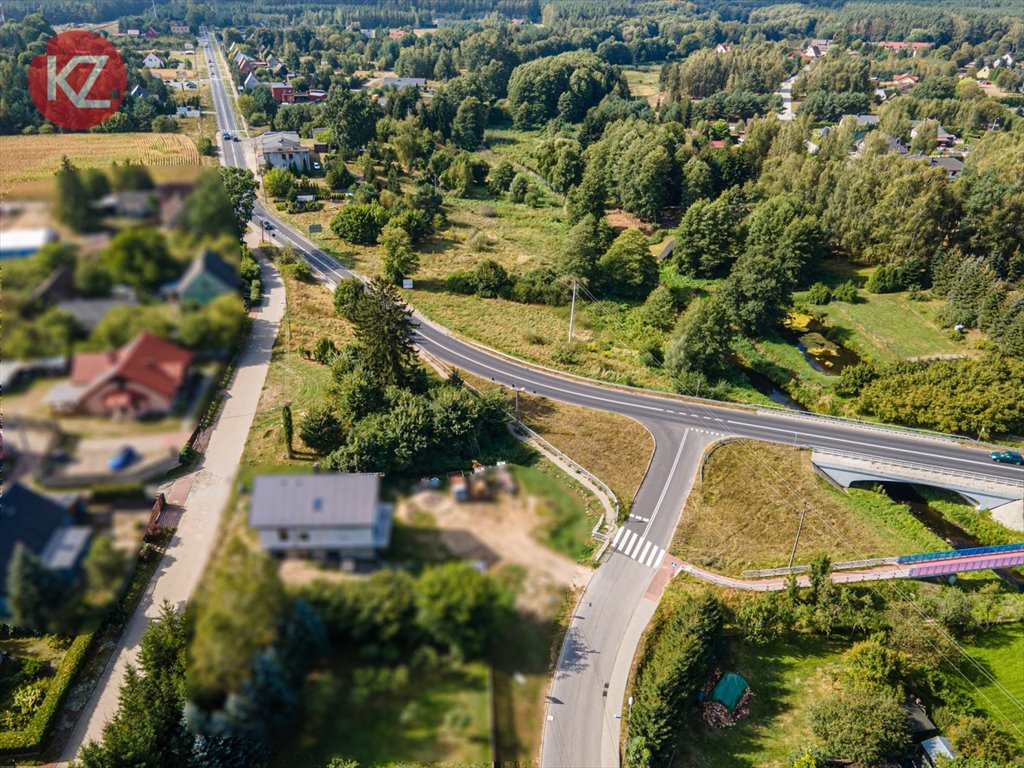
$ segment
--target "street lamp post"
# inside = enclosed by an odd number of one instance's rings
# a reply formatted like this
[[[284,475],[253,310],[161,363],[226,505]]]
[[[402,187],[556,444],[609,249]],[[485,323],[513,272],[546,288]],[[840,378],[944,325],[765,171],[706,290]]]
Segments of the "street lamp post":
[[[627,722],[625,738],[625,748],[628,754],[629,744],[629,732],[631,717],[631,712],[634,700],[634,696],[630,695],[627,701],[628,706],[627,715]]]

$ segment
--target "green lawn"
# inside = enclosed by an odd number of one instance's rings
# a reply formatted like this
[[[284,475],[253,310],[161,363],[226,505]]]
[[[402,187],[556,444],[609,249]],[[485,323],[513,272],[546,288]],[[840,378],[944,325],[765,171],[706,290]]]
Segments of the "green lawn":
[[[593,551],[595,543],[590,534],[593,527],[603,513],[603,509],[594,497],[566,479],[563,472],[545,461],[538,461],[534,467],[517,466],[513,467],[515,475],[524,492],[537,498],[538,512],[547,521],[543,527],[544,543],[556,551],[578,560],[586,559]]]
[[[980,670],[965,663],[959,665],[972,679],[972,694],[976,704],[984,711],[1004,730],[1015,735],[1024,730],[1024,624],[1018,624],[996,627],[978,638],[972,643],[964,643],[965,650],[999,683],[990,681]],[[1007,719],[1016,726],[1016,732]],[[1018,739],[1024,744],[1024,738]]]
[[[730,729],[713,730],[695,718],[684,729],[673,765],[679,768],[781,768],[789,755],[804,743],[812,739],[808,717],[808,708],[827,681],[824,672],[828,665],[836,663],[847,646],[844,642],[799,636],[765,648],[755,648],[738,642],[731,645],[733,658],[720,665],[724,671],[737,671],[747,680],[754,695],[749,716]]]
[[[467,664],[456,670],[426,673],[410,671],[404,683],[391,688],[354,684],[350,652],[337,652],[331,662],[308,681],[302,697],[305,709],[299,721],[300,725],[278,748],[274,764],[283,768],[322,768],[334,757],[351,758],[366,766],[395,762],[484,764],[490,761],[489,719],[487,667],[480,663]]]
[[[970,349],[966,343],[953,340],[941,326],[939,315],[946,302],[938,300],[923,302],[910,301],[905,293],[878,295],[861,291],[859,303],[832,302],[824,308],[831,324],[838,326],[849,335],[842,341],[863,356],[879,362],[889,362],[910,357],[969,353]]]

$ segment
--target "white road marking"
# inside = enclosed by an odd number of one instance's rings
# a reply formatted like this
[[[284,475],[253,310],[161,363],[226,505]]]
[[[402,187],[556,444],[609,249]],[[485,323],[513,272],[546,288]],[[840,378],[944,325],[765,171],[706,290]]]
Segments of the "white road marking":
[[[629,549],[638,538],[636,533],[632,531],[629,531],[627,537],[623,540],[618,548],[620,552],[627,553]]]
[[[619,541],[623,533],[626,529],[624,527],[620,527],[616,533],[612,543],[612,549],[616,548]]]
[[[689,432],[685,432],[681,440],[670,471],[666,479],[660,496],[652,513],[649,521],[643,532],[643,536],[647,536],[664,500],[679,463]]]
[[[644,562],[649,551],[652,545],[652,541],[647,541],[641,552],[640,552],[636,558],[639,562]]]
[[[653,565],[655,568],[659,567],[665,555],[665,550],[659,548],[659,554],[656,560]]]

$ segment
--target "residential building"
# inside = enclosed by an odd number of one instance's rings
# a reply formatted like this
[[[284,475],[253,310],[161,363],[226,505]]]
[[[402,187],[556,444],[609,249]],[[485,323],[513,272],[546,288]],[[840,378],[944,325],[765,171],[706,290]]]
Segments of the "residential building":
[[[380,80],[380,87],[386,87],[391,86],[397,88],[414,87],[422,90],[426,89],[426,78],[386,76]]]
[[[58,499],[37,492],[18,482],[4,486],[0,500],[0,617],[9,614],[6,602],[8,570],[17,545],[21,544],[38,557],[45,566],[55,571],[70,582],[76,577],[91,541],[92,529],[88,526],[78,526],[74,524],[80,502],[77,496]]]
[[[282,78],[287,78],[289,74],[287,67],[283,62],[278,61],[276,64],[270,65],[270,69],[275,76]]]
[[[137,84],[131,89],[129,94],[132,98],[136,99],[140,99],[149,98],[150,96],[149,92],[140,84]]]
[[[143,60],[143,66],[147,68],[164,68],[164,61],[159,56],[152,52],[149,52]]]
[[[322,559],[343,559],[360,560],[373,559],[389,545],[392,526],[393,505],[381,503],[379,496],[380,476],[372,474],[325,473],[304,475],[261,475],[254,479],[249,523],[257,533],[261,548],[279,556],[293,554]]]
[[[813,43],[808,45],[804,51],[805,55],[808,59],[816,59],[824,56],[824,50],[815,45]]]
[[[880,116],[868,114],[860,114],[856,115],[848,114],[842,116],[841,120],[853,119],[855,122],[858,128],[874,128],[878,126],[880,122]]]
[[[63,414],[84,414],[117,418],[138,418],[142,416],[168,413],[173,409],[186,381],[193,355],[187,350],[143,331],[122,348],[110,351],[77,353],[72,360],[70,380],[53,387],[43,400],[53,412]]]
[[[295,168],[299,170],[308,170],[311,166],[311,153],[309,148],[301,145],[297,132],[291,131],[266,132],[257,139],[257,158],[261,166],[268,164],[273,167],[286,168]]]
[[[921,742],[921,746],[927,765],[934,768],[938,768],[956,760],[956,756],[948,739],[942,736],[937,736]]]
[[[12,258],[22,258],[34,255],[45,245],[58,241],[58,235],[54,230],[47,228],[18,228],[20,229],[0,230],[0,260]]]
[[[716,46],[716,52],[720,54],[728,53],[732,47],[726,43],[721,43]]]
[[[930,167],[941,168],[946,172],[947,178],[954,179],[963,171],[964,163],[960,158],[949,156],[928,156],[916,154],[914,155],[908,155],[908,159],[923,160],[929,163]]]
[[[250,72],[245,75],[242,84],[242,86],[245,91],[250,92],[260,85],[260,81],[258,80],[253,72]]]
[[[289,84],[282,82],[274,82],[269,84],[271,92],[272,98],[281,103],[295,103],[294,87]]]
[[[406,36],[407,32],[401,29],[394,29],[389,31],[389,38],[394,41],[397,41],[402,39]]]
[[[159,33],[152,27],[148,27],[142,36],[147,39],[155,39],[159,37]]]
[[[170,30],[173,35],[189,35],[191,32],[190,26],[186,23],[182,21],[170,21]]]
[[[144,191],[121,191],[108,194],[93,203],[91,207],[104,214],[132,218],[145,218],[155,213],[156,209],[155,196],[152,192]]]
[[[138,38],[141,34],[139,29],[130,28],[126,30],[126,36],[130,38]]]
[[[182,303],[194,303],[204,306],[223,294],[237,292],[240,282],[236,270],[222,260],[218,254],[209,248],[203,248],[194,259],[188,269],[178,281],[165,287],[162,292],[166,298],[174,299]]]
[[[939,148],[948,148],[952,146],[956,139],[955,135],[950,133],[939,124],[936,131],[936,146]],[[911,120],[911,138],[916,137],[918,130],[918,126],[924,121],[920,120]]]

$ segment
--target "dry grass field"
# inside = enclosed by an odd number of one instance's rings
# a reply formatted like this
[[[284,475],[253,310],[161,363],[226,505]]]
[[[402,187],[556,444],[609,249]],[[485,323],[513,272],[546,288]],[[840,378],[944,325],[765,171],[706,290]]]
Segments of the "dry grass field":
[[[809,451],[786,446],[740,441],[718,446],[704,466],[704,479],[696,484],[688,499],[670,551],[683,559],[724,573],[737,574],[745,569],[785,566],[789,558],[804,502],[809,505],[796,558],[797,564],[806,563],[814,553],[825,552],[835,561],[887,556],[949,548],[943,540],[926,529],[906,508],[883,495],[860,489],[844,493],[827,486],[812,470]]]
[[[7,195],[14,187],[23,183],[51,178],[59,168],[62,156],[66,156],[78,167],[105,167],[114,162],[131,162],[153,167],[166,166],[200,166],[200,158],[193,140],[186,135],[166,133],[76,133],[64,134],[5,136],[0,139],[4,161],[0,166],[0,195]]]

